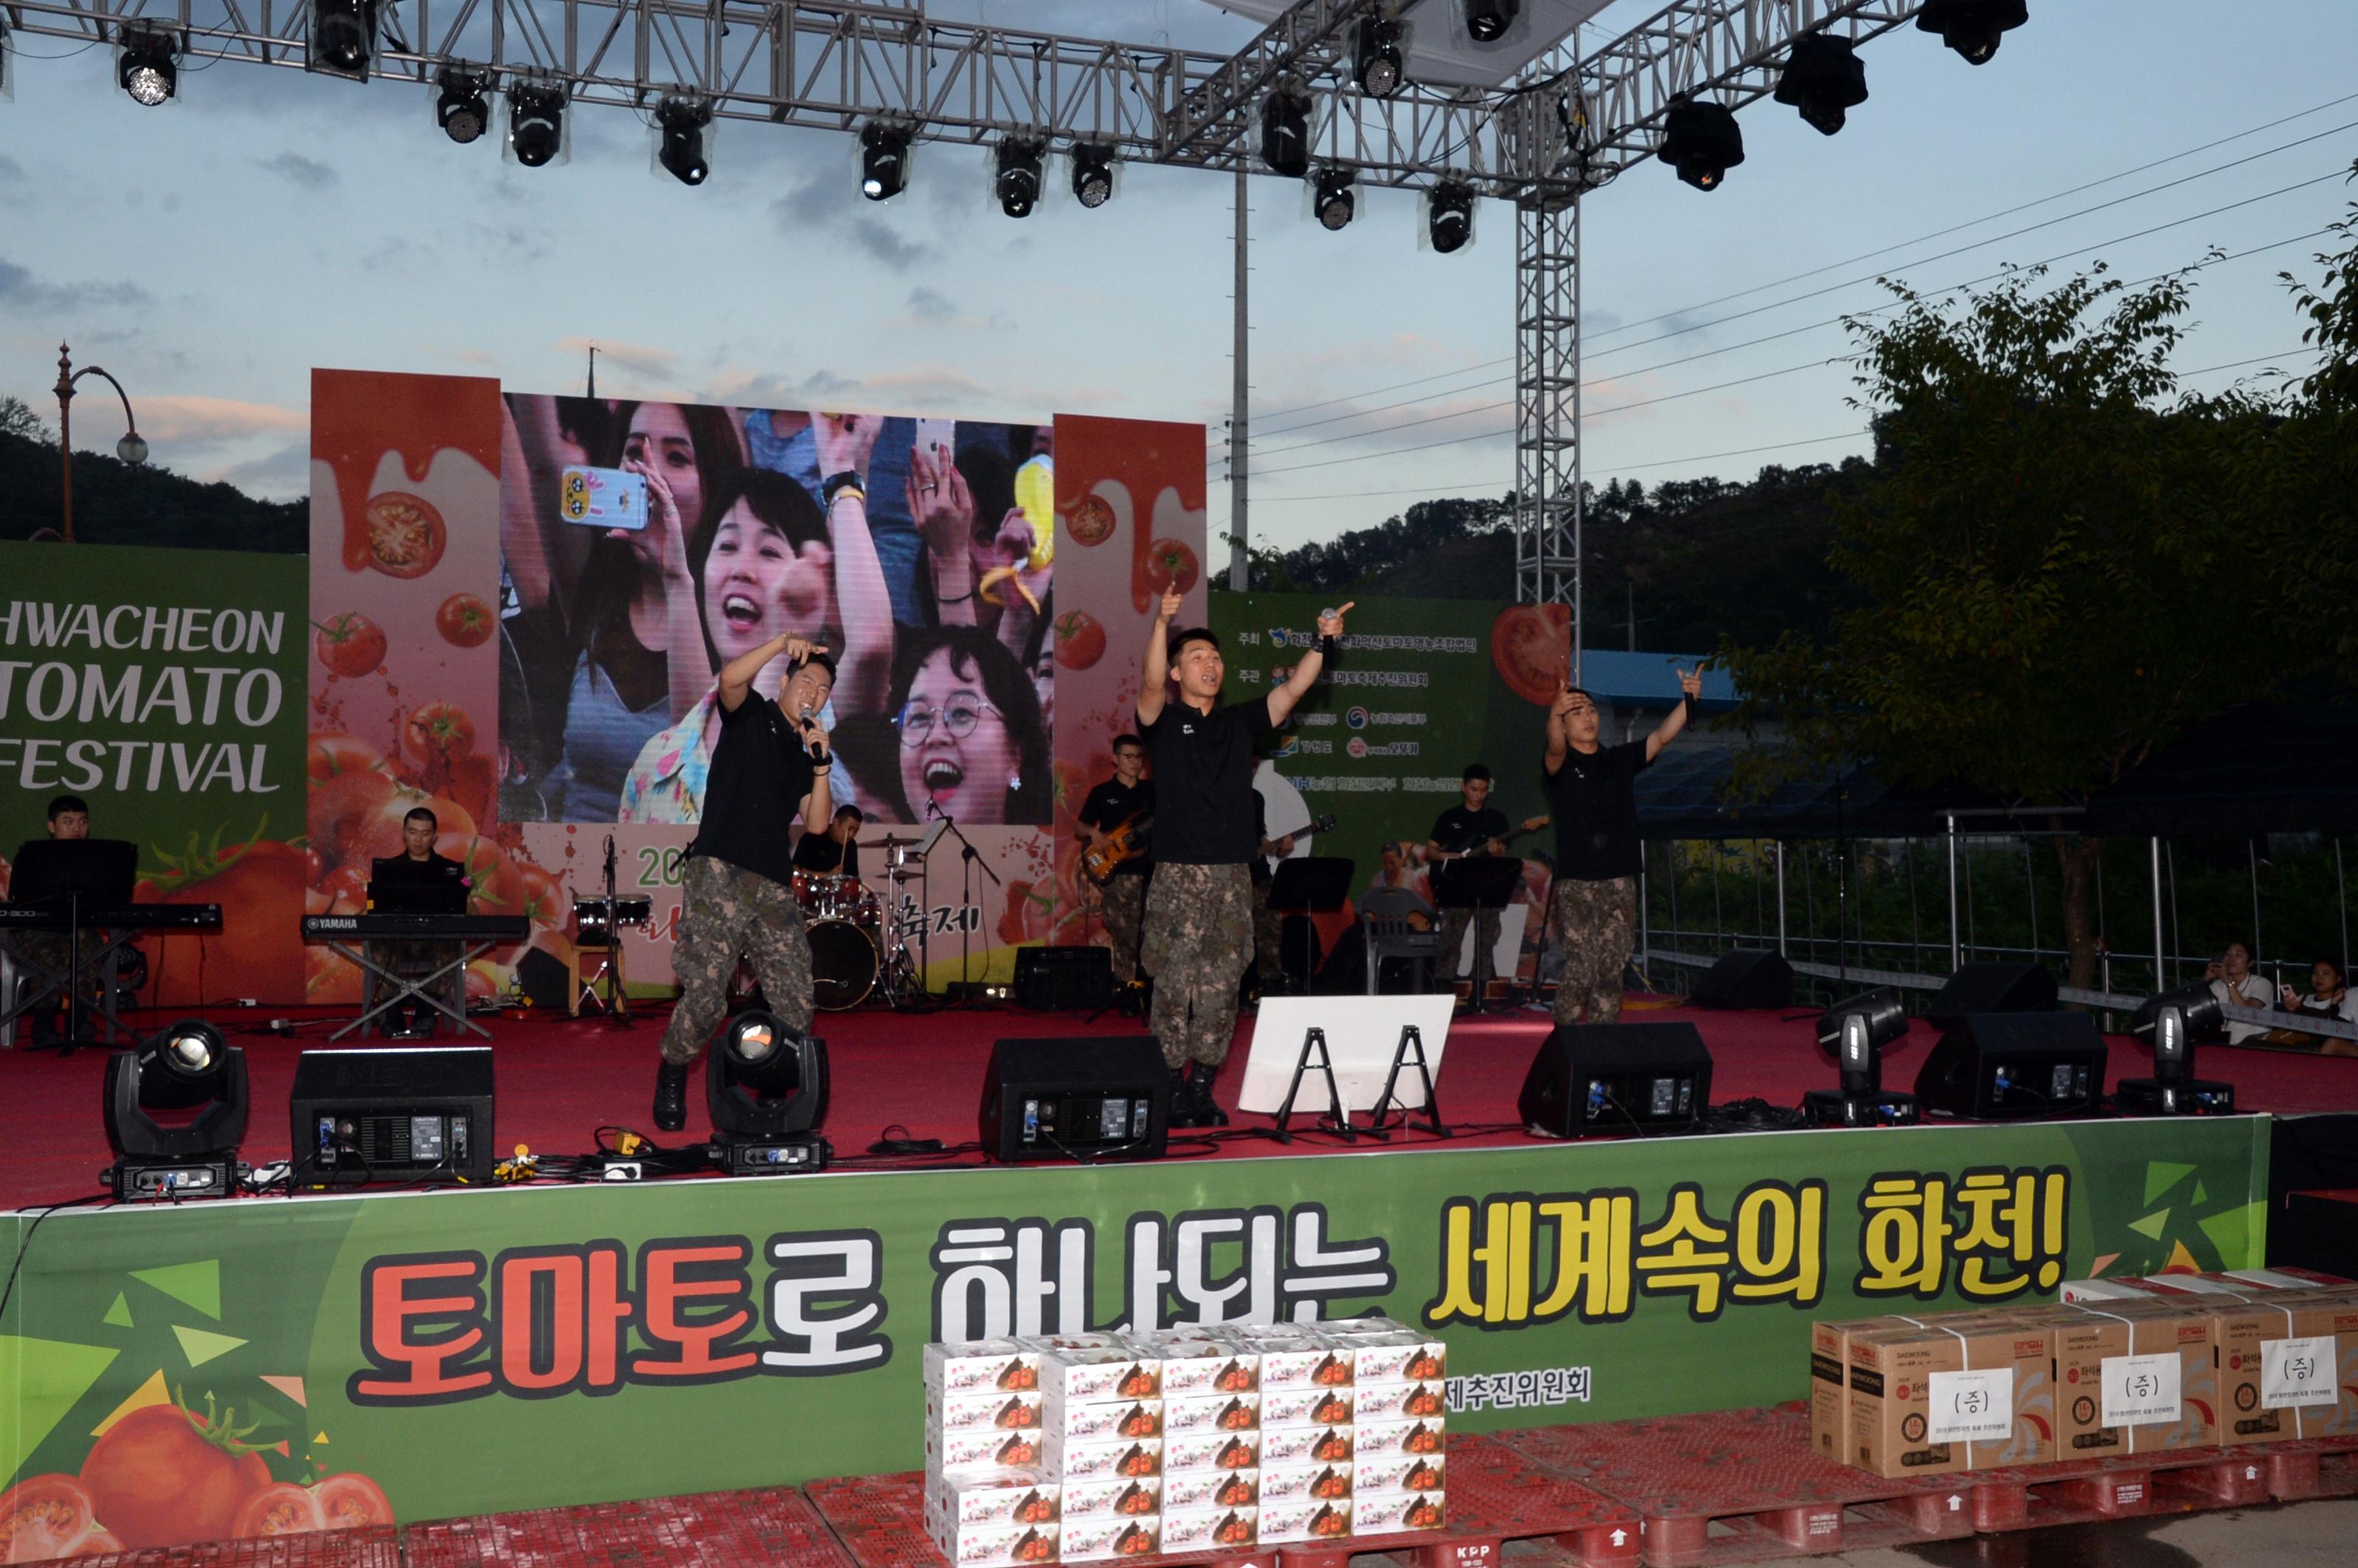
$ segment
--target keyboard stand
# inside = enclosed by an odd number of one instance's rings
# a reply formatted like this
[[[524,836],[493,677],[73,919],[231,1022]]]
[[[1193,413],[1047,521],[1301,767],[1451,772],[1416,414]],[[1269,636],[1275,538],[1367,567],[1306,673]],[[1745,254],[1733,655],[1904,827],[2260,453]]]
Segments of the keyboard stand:
[[[490,1040],[492,1032],[467,1017],[464,1007],[464,977],[466,967],[475,958],[490,953],[502,944],[485,939],[471,942],[450,937],[387,938],[363,938],[358,950],[335,938],[319,938],[321,944],[361,968],[365,978],[363,994],[367,996],[371,980],[386,988],[384,992],[357,1018],[330,1033],[330,1040],[338,1040],[363,1028],[383,1014],[415,999],[452,1022],[462,1032],[471,1031]],[[421,976],[400,974],[377,960],[373,950],[384,947],[406,948],[422,941],[459,947],[459,957]],[[450,981],[460,999],[457,1003],[429,989]]]
[[[103,1035],[100,1044],[135,1044],[134,1032],[123,1023],[115,1004],[121,950],[135,942],[143,933],[121,928],[101,932],[83,927],[71,934],[77,940],[70,944],[69,967],[79,980],[95,972],[101,985],[95,1000],[69,1008],[69,1021],[90,1017]],[[63,971],[53,970],[31,958],[14,945],[10,933],[0,932],[0,973],[6,977],[6,988],[0,989],[0,1047],[14,1046],[18,1020],[63,989],[72,995]],[[20,973],[27,971],[32,981],[21,998],[13,994]],[[69,1053],[82,1042],[70,1038],[58,1043]]]

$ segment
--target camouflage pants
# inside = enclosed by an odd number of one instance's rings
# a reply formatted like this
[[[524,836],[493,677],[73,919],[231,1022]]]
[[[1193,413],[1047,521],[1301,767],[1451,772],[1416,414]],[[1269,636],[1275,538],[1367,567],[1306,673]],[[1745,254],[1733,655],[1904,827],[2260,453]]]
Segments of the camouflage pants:
[[[1636,923],[1635,878],[1589,881],[1558,877],[1553,892],[1554,914],[1563,944],[1564,960],[1552,1013],[1560,1025],[1580,1022],[1585,1011],[1587,1022],[1606,1023],[1617,1021],[1621,1006],[1621,977],[1634,947]]]
[[[1253,949],[1253,968],[1264,986],[1275,985],[1283,979],[1282,941],[1283,916],[1271,908],[1270,898],[1274,880],[1252,885]]]
[[[801,912],[789,888],[770,879],[705,855],[688,858],[683,872],[681,925],[672,963],[682,991],[661,1045],[665,1061],[681,1065],[698,1060],[728,1011],[728,988],[741,957],[752,959],[769,1009],[783,1024],[806,1030],[814,1011],[812,961]]]
[[[1478,1000],[1495,971],[1494,952],[1501,932],[1502,911],[1492,909],[1455,909],[1442,910],[1439,922],[1442,963],[1445,968],[1444,980],[1454,980],[1464,935],[1470,922],[1476,935],[1472,968],[1473,996]]]
[[[1114,982],[1118,985],[1129,983],[1138,974],[1141,924],[1150,876],[1131,874],[1115,874],[1102,885],[1100,913],[1109,940]]]
[[[1141,960],[1155,981],[1150,1024],[1168,1065],[1175,1068],[1191,1060],[1217,1065],[1225,1061],[1234,1034],[1239,980],[1252,956],[1252,889],[1246,865],[1158,864],[1145,900]]]

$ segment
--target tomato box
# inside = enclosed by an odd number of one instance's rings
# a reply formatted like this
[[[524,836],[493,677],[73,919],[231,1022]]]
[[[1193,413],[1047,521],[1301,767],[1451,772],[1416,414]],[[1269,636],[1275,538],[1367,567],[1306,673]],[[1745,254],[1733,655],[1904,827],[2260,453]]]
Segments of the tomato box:
[[[1309,1424],[1264,1429],[1261,1434],[1261,1461],[1263,1465],[1299,1465],[1348,1461],[1353,1457],[1355,1428],[1347,1426],[1321,1427]]]
[[[1261,1544],[1315,1540],[1334,1540],[1347,1537],[1352,1532],[1352,1505],[1349,1499],[1325,1501],[1314,1499],[1271,1504],[1265,1498],[1260,1510],[1258,1538]]]
[[[1212,1552],[1220,1549],[1250,1546],[1257,1541],[1258,1510],[1255,1507],[1174,1509],[1163,1514],[1162,1550],[1166,1554]]]
[[[1356,1494],[1352,1500],[1354,1533],[1369,1536],[1426,1531],[1443,1529],[1446,1519],[1445,1495],[1441,1491]]]
[[[1423,1455],[1398,1454],[1357,1461],[1353,1470],[1354,1493],[1381,1493],[1405,1491],[1422,1492],[1437,1491],[1443,1488],[1444,1460],[1442,1454]]]
[[[1433,1382],[1384,1384],[1357,1390],[1355,1411],[1357,1419],[1371,1422],[1401,1420],[1440,1420],[1444,1417],[1445,1402],[1444,1384]]]
[[[1080,1519],[1120,1518],[1134,1519],[1160,1512],[1163,1481],[1152,1476],[1133,1478],[1118,1476],[1064,1482],[1062,1493],[1062,1516],[1067,1523]]]
[[[1120,1557],[1153,1556],[1159,1552],[1160,1517],[1152,1516],[1139,1519],[1107,1519],[1067,1521],[1063,1527],[1061,1561],[1069,1562]]]
[[[923,1354],[923,1379],[927,1390],[948,1394],[985,1391],[1024,1392],[1039,1389],[1040,1354],[1011,1338],[950,1344],[936,1343],[925,1346]]]
[[[1163,1403],[1159,1400],[1141,1400],[1121,1402],[1064,1403],[1049,1399],[1041,1407],[1042,1428],[1073,1443],[1161,1436]]]
[[[1230,1340],[1198,1332],[1166,1331],[1134,1337],[1141,1351],[1156,1355],[1162,1362],[1163,1397],[1168,1400],[1184,1396],[1251,1392],[1260,1387],[1259,1356]]]
[[[1331,1465],[1264,1465],[1260,1474],[1260,1499],[1262,1505],[1312,1499],[1348,1498],[1352,1494],[1354,1466],[1348,1463]]]
[[[1163,1402],[1163,1429],[1165,1435],[1254,1431],[1260,1424],[1260,1396],[1254,1393],[1213,1393],[1180,1398],[1166,1398]]]
[[[928,1474],[979,1467],[1025,1467],[1038,1465],[1042,1452],[1042,1436],[1034,1428],[1011,1432],[996,1428],[984,1428],[965,1432],[941,1433],[928,1428],[923,1444]]]
[[[928,1534],[936,1547],[958,1568],[1021,1568],[1056,1562],[1059,1549],[1059,1527],[1053,1523],[1031,1525],[1001,1524],[961,1525],[950,1520],[933,1520],[928,1522]]]
[[[1261,1435],[1257,1430],[1231,1433],[1195,1433],[1165,1436],[1163,1443],[1163,1470],[1166,1475],[1258,1468],[1261,1451]]]
[[[1390,1422],[1362,1422],[1351,1429],[1354,1455],[1358,1458],[1379,1458],[1395,1454],[1440,1454],[1445,1447],[1445,1425],[1440,1418],[1427,1420]]]
[[[1039,1464],[1045,1472],[1068,1483],[1076,1480],[1119,1476],[1132,1478],[1161,1474],[1163,1444],[1160,1439],[1100,1442],[1070,1442],[1052,1433],[1042,1439]]]
[[[990,1524],[1033,1525],[1055,1521],[1061,1508],[1061,1487],[1034,1469],[987,1466],[944,1472],[927,1478],[925,1504],[929,1530],[936,1519],[959,1527]]]
[[[1382,1334],[1366,1336],[1343,1341],[1352,1358],[1353,1381],[1357,1385],[1441,1380],[1445,1376],[1446,1346],[1442,1341],[1410,1330],[1399,1329]]]
[[[1162,1369],[1161,1360],[1141,1356],[1137,1347],[1126,1344],[1081,1349],[1048,1351],[1042,1353],[1038,1374],[1042,1394],[1051,1405],[1136,1400],[1161,1397]]]
[[[1259,1351],[1260,1388],[1264,1391],[1347,1387],[1352,1380],[1352,1363],[1350,1354],[1325,1336],[1307,1329],[1270,1328],[1253,1332],[1243,1340],[1247,1347]]]
[[[995,1390],[939,1394],[928,1390],[925,1401],[925,1419],[928,1429],[945,1433],[986,1430],[1038,1430],[1043,1424],[1043,1400],[1037,1392],[1007,1393]]]
[[[1255,1469],[1209,1470],[1175,1474],[1167,1471],[1163,1478],[1163,1505],[1165,1515],[1181,1509],[1249,1507],[1259,1501],[1259,1472]]]

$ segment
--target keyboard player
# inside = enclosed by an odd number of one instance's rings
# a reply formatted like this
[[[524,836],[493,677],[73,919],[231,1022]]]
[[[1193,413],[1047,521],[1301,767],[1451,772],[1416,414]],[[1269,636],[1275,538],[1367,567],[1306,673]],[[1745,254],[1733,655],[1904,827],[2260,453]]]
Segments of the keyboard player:
[[[90,838],[92,815],[85,799],[69,793],[53,797],[47,806],[46,830],[49,841],[81,841]],[[47,972],[62,973],[69,961],[69,936],[65,931],[26,931],[15,934],[11,938],[27,958]],[[68,995],[61,986],[38,1001],[29,1014],[31,1044],[36,1048],[53,1048],[65,1044],[61,1025]],[[36,983],[28,975],[19,984],[27,987]],[[21,848],[16,858],[20,863],[27,858]],[[0,998],[0,1007],[16,1000],[12,998]],[[128,903],[127,889],[118,903]],[[94,1000],[86,994],[85,1006]]]
[[[465,914],[472,885],[461,863],[435,852],[439,821],[431,810],[419,806],[407,813],[403,823],[404,854],[373,860],[367,896],[371,912]],[[394,939],[373,938],[370,945],[388,949],[382,961],[387,969],[408,978],[430,973],[457,961],[461,951],[458,943],[429,939]],[[433,1033],[434,1016],[431,1011],[413,1001],[386,1011],[379,1025],[385,1037],[397,1039],[425,1038]],[[449,1005],[463,1013],[465,970],[457,968],[449,978]],[[367,1005],[373,1006],[379,993],[373,976]]]

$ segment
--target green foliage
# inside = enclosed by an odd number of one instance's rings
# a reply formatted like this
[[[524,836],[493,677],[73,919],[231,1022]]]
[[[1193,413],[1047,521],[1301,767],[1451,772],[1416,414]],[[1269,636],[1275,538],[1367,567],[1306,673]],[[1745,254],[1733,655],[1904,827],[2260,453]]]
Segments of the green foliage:
[[[20,438],[36,442],[54,444],[54,438],[38,412],[14,395],[0,395],[0,434]]]
[[[308,511],[306,502],[274,503],[254,499],[225,483],[201,483],[152,464],[134,467],[103,453],[78,450],[73,454],[75,531],[79,542],[299,554],[308,549]],[[60,522],[60,462],[58,446],[19,434],[0,432],[0,538],[23,539],[57,532]]]

